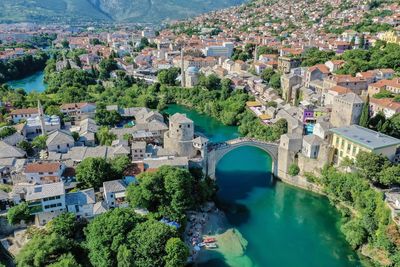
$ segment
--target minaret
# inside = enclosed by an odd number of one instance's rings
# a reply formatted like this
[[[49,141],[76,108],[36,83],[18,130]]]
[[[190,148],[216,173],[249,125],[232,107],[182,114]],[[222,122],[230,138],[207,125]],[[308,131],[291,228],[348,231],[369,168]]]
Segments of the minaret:
[[[185,76],[184,63],[183,48],[181,50],[181,86],[184,87],[185,87],[186,83],[185,82]]]
[[[258,44],[256,44],[254,52],[254,64],[255,64],[257,60],[257,56]]]
[[[44,120],[44,114],[42,106],[40,100],[38,100],[38,110],[40,122],[41,126],[42,136],[46,135],[45,125]]]

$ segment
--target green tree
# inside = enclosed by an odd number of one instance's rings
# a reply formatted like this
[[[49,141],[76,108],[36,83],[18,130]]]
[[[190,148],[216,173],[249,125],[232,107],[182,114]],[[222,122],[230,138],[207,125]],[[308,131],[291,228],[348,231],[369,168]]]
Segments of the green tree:
[[[47,136],[45,135],[41,135],[37,136],[33,139],[32,144],[34,148],[41,150],[46,149],[47,145],[46,143],[47,139]]]
[[[59,106],[55,105],[50,105],[48,106],[47,106],[45,110],[45,114],[50,116],[54,115],[58,116],[62,118],[63,117],[63,113],[61,111]]]
[[[371,152],[361,151],[357,154],[356,159],[356,166],[359,170],[359,172],[362,176],[370,181],[375,183],[379,182],[379,174],[382,170],[390,165],[389,161],[385,156],[376,154]]]
[[[31,240],[24,246],[16,257],[16,262],[18,267],[23,267],[27,266],[38,267],[47,266],[58,261],[61,256],[68,253],[72,251],[76,251],[77,246],[75,242],[57,234],[54,233],[50,235],[40,234],[35,234]],[[64,256],[61,260],[66,258]]]
[[[166,244],[169,239],[178,236],[177,232],[174,228],[157,221],[151,219],[143,223],[137,224],[133,231],[128,235],[128,241],[132,248],[134,253],[135,262],[136,266],[148,267],[159,266],[165,266],[165,262],[164,258],[166,255]]]
[[[69,48],[69,43],[67,39],[63,39],[61,42],[62,47],[65,48]]]
[[[193,186],[193,178],[188,171],[180,168],[176,168],[168,166],[162,166],[157,172],[151,173],[144,173],[139,176],[140,183],[136,185],[131,184],[127,190],[127,198],[132,206],[146,208],[150,211],[155,212],[159,212],[165,216],[175,220],[180,220],[184,215],[184,211],[188,209],[194,205]]]
[[[10,136],[16,132],[16,129],[14,127],[10,127],[6,126],[8,127],[3,127],[0,131],[0,139]]]
[[[180,69],[178,68],[170,68],[168,69],[162,70],[157,74],[157,78],[160,83],[164,85],[176,85],[177,81],[176,80],[179,75],[180,71]]]
[[[178,238],[170,238],[167,242],[165,250],[167,255],[165,257],[165,266],[168,267],[184,267],[186,264],[187,258],[190,256],[188,248],[185,243]]]
[[[66,212],[67,213],[63,213],[56,217],[46,225],[49,229],[50,232],[55,233],[61,236],[69,238],[73,238],[75,234],[77,231],[77,218],[75,214],[74,213]]]
[[[269,85],[273,88],[277,90],[280,90],[281,86],[281,83],[280,76],[282,76],[278,73],[276,73],[272,75],[269,81]]]
[[[367,239],[367,233],[363,227],[362,226],[360,221],[358,220],[351,220],[345,224],[341,227],[342,230],[345,235],[347,241],[349,242],[353,249],[356,249],[364,243]]]
[[[269,83],[270,80],[275,73],[275,71],[271,68],[266,68],[261,74],[261,78],[265,81],[263,82]]]
[[[78,132],[72,132],[71,134],[75,142],[77,142],[79,140],[80,136]]]
[[[370,117],[369,106],[369,96],[367,96],[366,104],[365,102],[363,105],[363,107],[360,119],[359,125],[363,127],[367,127],[368,129]]]
[[[383,185],[388,186],[392,185],[396,185],[400,184],[400,165],[394,165],[392,166],[383,168],[380,173],[379,176],[379,182]]]
[[[135,265],[135,261],[134,257],[133,250],[129,249],[126,245],[121,245],[118,250],[117,257],[118,267],[134,267]]]
[[[79,267],[81,266],[76,260],[74,256],[70,253],[66,254],[64,254],[59,257],[58,261],[47,266],[50,267]]]
[[[288,172],[291,176],[295,176],[299,174],[300,170],[297,164],[293,163],[289,166],[289,168]]]
[[[101,187],[103,182],[109,180],[113,177],[110,165],[105,159],[101,158],[94,158],[90,157],[85,159],[76,167],[76,178],[79,183],[81,188],[88,188],[93,187],[97,189]]]
[[[23,140],[17,144],[17,147],[23,149],[27,154],[29,156],[33,155],[34,151],[33,150],[32,144],[30,142]]]
[[[129,165],[131,162],[128,156],[124,155],[125,156],[120,156],[113,158],[110,162],[111,167],[113,174],[116,179],[121,179],[123,175],[123,173]]]
[[[134,228],[140,220],[132,209],[126,209],[116,208],[100,215],[91,221],[85,230],[86,240],[85,245],[89,252],[89,258],[92,265],[99,267],[118,266],[118,260],[121,260],[121,266],[127,266],[122,264],[127,260],[127,253],[122,251],[126,249],[120,247],[128,244],[127,236]],[[118,256],[120,249],[121,251],[119,257]],[[128,260],[130,257],[128,254]]]
[[[28,205],[26,202],[22,202],[22,203],[9,209],[7,213],[7,219],[9,224],[14,225],[20,223],[23,219],[23,221],[28,222],[32,220],[32,215],[31,215],[29,210]]]
[[[96,112],[95,119],[96,123],[103,126],[114,126],[118,124],[118,123],[122,121],[122,117],[117,111],[113,110],[114,111],[109,111],[104,109],[100,109]]]
[[[117,139],[117,137],[114,133],[110,132],[110,131],[108,127],[101,127],[96,134],[96,138],[97,138],[99,144],[102,145],[110,146],[113,143],[111,142]]]

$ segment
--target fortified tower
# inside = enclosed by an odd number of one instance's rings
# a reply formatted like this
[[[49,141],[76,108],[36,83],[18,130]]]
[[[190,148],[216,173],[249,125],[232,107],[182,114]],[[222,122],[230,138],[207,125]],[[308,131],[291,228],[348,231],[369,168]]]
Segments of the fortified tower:
[[[196,152],[193,145],[194,133],[194,125],[193,121],[188,118],[185,114],[176,113],[170,117],[169,124],[169,130],[165,133],[164,138],[164,148],[174,153],[178,156],[186,156],[190,158],[194,156]]]

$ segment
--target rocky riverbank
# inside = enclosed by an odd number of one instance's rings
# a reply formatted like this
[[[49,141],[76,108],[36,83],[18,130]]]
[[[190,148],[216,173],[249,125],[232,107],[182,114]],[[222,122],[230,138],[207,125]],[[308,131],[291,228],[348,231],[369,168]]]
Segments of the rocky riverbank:
[[[233,266],[251,266],[251,260],[244,256],[248,243],[247,241],[237,229],[233,228],[229,228],[227,220],[224,212],[218,209],[213,203],[209,203],[206,208],[199,212],[191,212],[187,215],[189,219],[185,233],[185,242],[189,245],[191,254],[191,259],[194,264],[201,264],[218,258],[219,254],[224,255],[227,263],[234,263]],[[210,238],[215,239],[216,248],[207,248],[201,244],[204,238]],[[239,265],[237,259],[241,258]]]

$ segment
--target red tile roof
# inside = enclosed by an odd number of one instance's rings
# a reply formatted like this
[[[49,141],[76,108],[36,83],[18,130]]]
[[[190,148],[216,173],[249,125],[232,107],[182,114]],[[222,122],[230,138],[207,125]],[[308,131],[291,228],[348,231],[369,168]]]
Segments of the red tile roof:
[[[57,172],[61,167],[61,163],[57,162],[46,163],[44,162],[39,162],[37,163],[32,163],[28,164],[25,168],[25,173],[30,173],[47,172],[45,173],[52,172]]]

